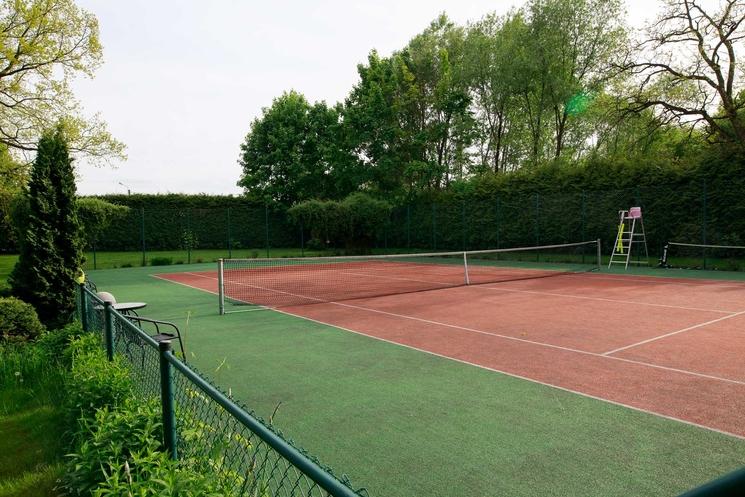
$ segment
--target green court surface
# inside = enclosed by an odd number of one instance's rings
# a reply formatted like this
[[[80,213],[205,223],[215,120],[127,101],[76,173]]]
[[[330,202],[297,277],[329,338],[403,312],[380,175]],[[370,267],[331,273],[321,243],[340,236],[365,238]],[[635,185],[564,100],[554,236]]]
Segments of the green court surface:
[[[266,419],[273,415],[273,424],[291,439],[337,471],[348,474],[356,486],[366,486],[371,496],[628,496],[672,496],[745,464],[745,441],[736,438],[428,354],[272,311],[256,311],[217,316],[217,296],[154,278],[152,273],[214,269],[214,263],[188,266],[150,267],[92,271],[88,274],[101,290],[112,292],[119,301],[145,301],[149,305],[140,315],[174,321],[183,331],[189,362],[237,399]]]

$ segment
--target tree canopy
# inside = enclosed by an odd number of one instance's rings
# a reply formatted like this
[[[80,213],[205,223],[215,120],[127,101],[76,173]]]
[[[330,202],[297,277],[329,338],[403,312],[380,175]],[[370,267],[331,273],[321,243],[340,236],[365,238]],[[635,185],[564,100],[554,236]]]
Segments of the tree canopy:
[[[35,152],[37,143],[44,130],[55,125],[62,126],[68,139],[70,152],[83,154],[97,161],[123,157],[124,145],[111,136],[100,116],[84,117],[70,87],[70,80],[76,75],[91,76],[102,62],[102,50],[99,38],[98,23],[94,15],[78,7],[73,0],[0,0],[0,114],[0,143],[15,152]]]
[[[461,27],[442,14],[402,48],[385,57],[374,50],[357,68],[359,79],[342,103],[329,107],[323,102],[313,105],[297,92],[286,93],[253,122],[242,148],[243,188],[253,197],[270,193],[266,198],[288,205],[311,198],[339,199],[358,190],[397,202],[425,192],[441,191],[478,177],[555,165],[570,167],[588,161],[648,161],[653,157],[668,160],[692,160],[708,143],[719,142],[745,152],[744,91],[737,55],[745,38],[745,1],[721,0],[717,9],[702,0],[660,0],[664,8],[659,18],[642,31],[635,32],[625,25],[622,0],[529,0],[520,8],[499,16],[493,13]],[[311,121],[312,111],[328,118]]]

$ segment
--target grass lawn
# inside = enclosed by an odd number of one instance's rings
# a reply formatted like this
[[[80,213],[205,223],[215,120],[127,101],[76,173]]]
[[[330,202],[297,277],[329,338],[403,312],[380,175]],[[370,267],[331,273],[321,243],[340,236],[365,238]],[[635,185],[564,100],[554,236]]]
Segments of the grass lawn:
[[[273,424],[303,447],[339,472],[350,474],[353,484],[367,486],[371,496],[455,495],[564,496],[672,496],[745,464],[745,442],[739,439],[467,365],[271,311],[217,315],[216,296],[153,278],[151,273],[214,269],[214,263],[188,266],[148,267],[88,272],[99,289],[112,292],[121,301],[147,301],[146,316],[175,321],[182,329],[190,362],[260,415],[268,418],[278,405]]]
[[[58,495],[54,490],[62,471],[62,459],[61,430],[59,426],[60,413],[55,406],[43,406],[41,407],[28,407],[11,414],[0,416],[0,480],[0,497],[37,497]]]
[[[95,258],[95,266],[100,269],[127,267],[137,267],[142,265],[142,252],[97,252]],[[170,263],[175,265],[188,263],[190,254],[184,250],[175,250],[173,251],[146,251],[146,263],[151,266],[153,259],[170,259]],[[227,250],[215,249],[200,249],[191,251],[191,259],[192,263],[212,262],[229,256]],[[0,290],[7,287],[7,280],[17,260],[18,256],[14,254],[1,254],[0,259]],[[271,248],[268,253],[270,257],[293,257],[322,255],[327,252],[305,250],[290,248]],[[260,258],[268,256],[266,249],[238,249],[231,251],[234,258]],[[83,269],[87,271],[92,270],[94,266],[94,256],[93,252],[86,252]]]
[[[54,490],[63,468],[63,427],[59,393],[63,391],[62,371],[24,356],[5,351],[0,356],[0,442],[0,497],[51,497],[59,494]],[[16,370],[23,370],[27,378],[16,376]]]

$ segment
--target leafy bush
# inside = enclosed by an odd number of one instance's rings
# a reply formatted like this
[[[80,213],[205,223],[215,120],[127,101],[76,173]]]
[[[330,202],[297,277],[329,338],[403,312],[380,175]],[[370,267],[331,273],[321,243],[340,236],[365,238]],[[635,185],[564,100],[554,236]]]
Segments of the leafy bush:
[[[71,367],[72,353],[71,345],[73,341],[83,336],[82,325],[78,322],[73,322],[60,329],[47,331],[40,336],[36,343],[39,348],[48,360],[60,363],[67,368]]]
[[[150,454],[161,449],[159,411],[157,401],[142,402],[130,397],[117,408],[104,406],[94,411],[90,417],[82,418],[80,422],[80,442],[75,452],[68,455],[68,460],[62,486],[68,495],[79,496],[88,496],[98,485],[106,480],[108,475],[114,473],[111,468],[118,468],[126,461],[131,461],[134,455]]]
[[[308,249],[315,250],[325,248],[324,240],[335,245],[342,241],[349,252],[369,252],[375,240],[380,234],[388,223],[392,207],[388,202],[376,199],[364,193],[358,192],[350,195],[340,202],[334,201],[309,200],[297,204],[287,211],[293,220],[304,228],[310,230],[311,238],[308,243]]]
[[[0,341],[26,341],[35,339],[45,330],[41,323],[33,306],[16,298],[10,297],[8,298],[0,298]]]
[[[150,259],[150,262],[151,266],[164,266],[171,265],[173,262],[171,257],[154,257]]]
[[[129,497],[133,496],[162,497],[223,497],[230,494],[220,486],[213,474],[202,474],[194,470],[186,463],[170,460],[164,452],[151,449],[140,453],[133,453],[128,461],[119,462],[119,464],[109,466],[106,480],[97,487],[91,494],[95,497]],[[269,497],[267,493],[256,497]]]
[[[71,371],[67,380],[67,395],[65,409],[74,435],[93,416],[96,408],[117,406],[132,393],[132,382],[126,367],[119,357],[115,357],[113,362],[109,362],[100,344],[100,338],[92,333],[72,340],[70,345]]]
[[[387,202],[375,199],[363,193],[353,193],[347,197],[340,203],[348,224],[345,232],[347,249],[353,251],[368,252],[374,241],[380,234],[389,222],[392,206]]]
[[[86,197],[77,199],[78,214],[85,239],[90,243],[95,244],[103,231],[109,227],[115,221],[119,221],[125,218],[129,211],[128,207],[111,203],[101,199],[90,197]]]
[[[84,422],[82,440],[75,452],[69,455],[61,487],[69,496],[121,497],[140,496],[187,497],[227,495],[212,473],[200,473],[190,460],[174,461],[169,459],[160,442],[162,431],[159,403],[153,400],[143,402],[132,397],[115,409],[105,408],[98,409],[93,418]]]

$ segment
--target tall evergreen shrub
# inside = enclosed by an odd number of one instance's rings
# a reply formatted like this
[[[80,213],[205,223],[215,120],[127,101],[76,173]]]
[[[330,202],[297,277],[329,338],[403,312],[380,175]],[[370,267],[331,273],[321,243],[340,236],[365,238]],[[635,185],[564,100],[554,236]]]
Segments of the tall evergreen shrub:
[[[67,144],[61,128],[43,134],[39,142],[37,156],[32,168],[28,188],[25,194],[28,201],[27,221],[21,234],[19,259],[10,277],[11,288],[14,295],[35,306],[42,322],[51,327],[57,327],[68,321],[75,307],[75,277],[80,268],[82,258],[79,223],[77,213],[75,178]]]

